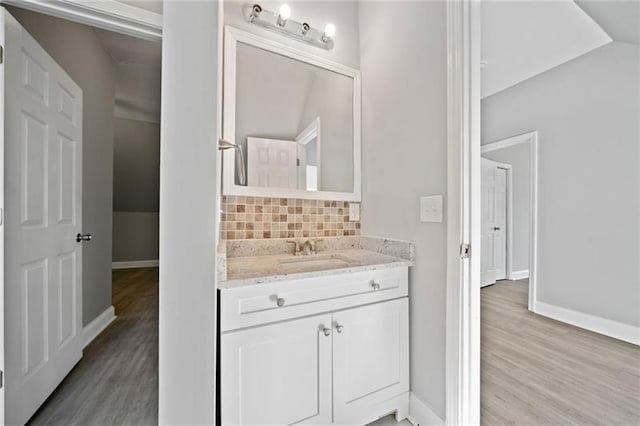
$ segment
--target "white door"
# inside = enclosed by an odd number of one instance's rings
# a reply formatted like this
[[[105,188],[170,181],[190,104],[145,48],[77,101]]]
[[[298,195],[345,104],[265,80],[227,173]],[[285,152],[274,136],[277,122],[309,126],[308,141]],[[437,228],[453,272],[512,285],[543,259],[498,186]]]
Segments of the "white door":
[[[326,314],[222,334],[221,339],[221,386],[225,391],[222,396],[222,425],[262,425],[331,424],[331,314]]]
[[[253,186],[279,188],[286,188],[297,189],[297,145],[295,141],[279,140],[249,137],[247,140],[247,163],[248,185]]]
[[[334,339],[333,377],[334,403],[334,422],[340,424],[364,424],[376,419],[381,413],[372,412],[372,406],[409,391],[409,342],[408,319],[408,298],[395,300],[333,313]]]
[[[507,246],[506,233],[507,189],[507,170],[498,163],[482,157],[481,196],[481,286],[493,284],[498,280],[506,279],[506,266]]]
[[[82,91],[6,10],[0,8],[4,38],[4,75],[5,213],[5,370],[6,424],[24,424],[81,358],[82,311],[81,278],[82,250],[75,237],[81,230]]]

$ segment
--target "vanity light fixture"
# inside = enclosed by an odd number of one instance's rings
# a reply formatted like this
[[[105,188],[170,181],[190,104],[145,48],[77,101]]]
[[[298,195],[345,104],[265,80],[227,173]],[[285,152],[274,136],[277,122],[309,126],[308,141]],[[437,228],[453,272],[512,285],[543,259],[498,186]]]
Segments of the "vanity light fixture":
[[[262,11],[262,7],[258,4],[254,4],[251,8],[249,18],[248,17],[249,22],[253,22],[256,17],[257,19],[260,15]]]
[[[323,41],[332,39],[335,36],[336,30],[335,24],[329,23],[325,26],[324,34],[323,32],[322,39]]]
[[[285,27],[287,21],[291,15],[291,9],[286,3],[281,5],[278,16],[277,21],[277,25],[281,27]]]
[[[300,22],[290,19],[291,13],[291,9],[289,5],[285,4],[281,5],[278,12],[274,12],[264,9],[258,4],[246,4],[243,8],[245,17],[248,22],[273,30],[290,37],[324,49],[331,50],[334,46],[334,36],[336,32],[336,26],[330,23],[326,25],[324,31],[313,27],[305,22]]]

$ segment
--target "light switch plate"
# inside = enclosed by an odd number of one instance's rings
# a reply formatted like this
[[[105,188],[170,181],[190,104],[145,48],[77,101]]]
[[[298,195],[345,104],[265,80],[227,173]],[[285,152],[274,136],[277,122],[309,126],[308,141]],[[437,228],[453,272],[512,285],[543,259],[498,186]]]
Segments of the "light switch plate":
[[[428,196],[420,197],[420,222],[442,222],[443,218],[443,195],[436,195],[432,196]]]
[[[360,219],[360,204],[358,203],[350,203],[349,206],[349,220],[352,221],[359,221]]]

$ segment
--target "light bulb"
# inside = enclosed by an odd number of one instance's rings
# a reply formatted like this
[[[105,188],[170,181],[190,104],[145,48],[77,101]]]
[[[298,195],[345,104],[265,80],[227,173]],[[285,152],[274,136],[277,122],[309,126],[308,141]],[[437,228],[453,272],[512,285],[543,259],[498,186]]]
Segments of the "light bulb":
[[[330,38],[334,36],[336,32],[336,28],[334,24],[330,23],[328,23],[325,27],[324,34],[325,36]]]
[[[287,20],[291,15],[291,9],[288,4],[283,4],[280,6],[279,13],[279,17],[284,20]]]

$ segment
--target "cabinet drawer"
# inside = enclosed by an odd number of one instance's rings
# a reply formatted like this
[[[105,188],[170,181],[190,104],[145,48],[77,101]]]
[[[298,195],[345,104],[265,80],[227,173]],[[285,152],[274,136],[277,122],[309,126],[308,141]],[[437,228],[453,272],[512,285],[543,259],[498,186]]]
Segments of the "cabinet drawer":
[[[408,295],[408,267],[402,267],[346,274],[327,275],[315,278],[299,279],[220,290],[221,332],[276,321],[370,303],[402,297]]]

